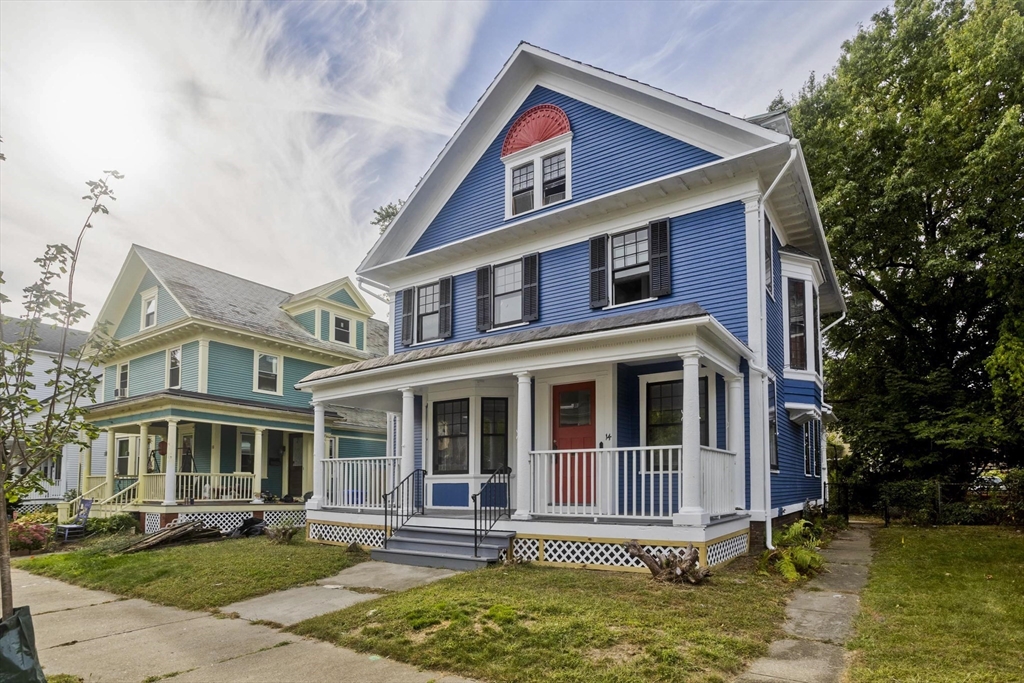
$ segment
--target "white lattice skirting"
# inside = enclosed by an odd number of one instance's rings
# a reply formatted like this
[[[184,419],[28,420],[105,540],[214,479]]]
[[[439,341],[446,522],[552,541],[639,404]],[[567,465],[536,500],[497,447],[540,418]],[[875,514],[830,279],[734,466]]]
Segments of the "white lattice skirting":
[[[712,542],[707,547],[707,561],[710,566],[727,562],[746,553],[748,549],[749,535],[745,533],[719,542]]]
[[[17,511],[19,515],[22,515],[40,511],[45,506],[55,507],[57,503],[62,501],[55,500],[51,502],[29,503],[23,503],[17,507]]]
[[[157,532],[160,528],[160,513],[145,513],[144,528],[146,534]]]
[[[244,521],[253,515],[248,512],[211,512],[209,513],[188,513],[180,514],[177,521],[180,523],[197,520],[202,521],[205,525],[218,528],[222,531],[229,531],[239,526]]]
[[[308,526],[308,540],[348,545],[352,543],[370,547],[382,547],[384,540],[384,528],[370,528],[310,522]]]
[[[268,526],[289,523],[295,526],[304,526],[306,521],[306,515],[304,510],[268,510],[264,512],[264,519]]]

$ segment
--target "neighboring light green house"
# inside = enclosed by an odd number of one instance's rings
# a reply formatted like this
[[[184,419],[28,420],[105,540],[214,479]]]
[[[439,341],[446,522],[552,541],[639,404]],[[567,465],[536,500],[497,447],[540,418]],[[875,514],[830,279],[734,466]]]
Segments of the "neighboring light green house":
[[[121,346],[104,369],[101,394],[88,417],[107,434],[105,454],[83,448],[81,489],[100,515],[126,510],[139,513],[148,531],[177,518],[199,518],[227,529],[253,514],[274,522],[286,519],[304,523],[303,496],[313,490],[313,413],[308,394],[294,390],[297,381],[317,370],[387,354],[388,324],[372,319],[373,311],[347,277],[295,295],[139,246],[133,245],[97,320],[106,322]],[[326,450],[338,458],[386,455],[385,414],[367,410],[338,408],[326,414]]]

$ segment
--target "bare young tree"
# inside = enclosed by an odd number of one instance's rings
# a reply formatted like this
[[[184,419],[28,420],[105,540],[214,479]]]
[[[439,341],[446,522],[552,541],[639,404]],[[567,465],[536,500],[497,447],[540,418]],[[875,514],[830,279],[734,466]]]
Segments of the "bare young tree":
[[[60,457],[66,445],[79,443],[83,433],[95,438],[99,431],[86,420],[86,410],[94,398],[99,381],[96,368],[114,351],[116,342],[102,330],[95,332],[84,345],[73,351],[68,349],[68,331],[87,316],[84,306],[74,301],[74,277],[85,235],[95,215],[109,213],[104,202],[116,200],[108,181],[124,177],[116,171],[105,171],[102,179],[88,182],[89,192],[82,198],[90,202],[89,211],[73,248],[63,244],[48,244],[43,255],[35,260],[40,270],[40,279],[23,289],[24,315],[14,323],[21,328],[15,339],[4,339],[4,329],[0,326],[0,477],[4,495],[0,496],[0,598],[3,620],[9,619],[14,612],[11,575],[8,518],[8,502],[39,489],[45,479],[39,468],[48,461]],[[45,378],[36,378],[33,372],[33,351],[39,343],[37,332],[45,324],[62,331],[62,344],[51,366],[45,369]],[[0,271],[0,308],[11,301],[2,291],[4,280]]]

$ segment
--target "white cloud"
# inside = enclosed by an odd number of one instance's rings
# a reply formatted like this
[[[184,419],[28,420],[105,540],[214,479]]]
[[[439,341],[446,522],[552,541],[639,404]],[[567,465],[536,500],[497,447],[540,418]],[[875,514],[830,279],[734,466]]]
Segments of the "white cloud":
[[[0,258],[10,295],[34,277],[31,261],[47,242],[71,241],[84,216],[83,181],[112,166],[127,175],[115,188],[119,198],[88,237],[77,289],[90,311],[97,312],[132,241],[293,292],[351,273],[376,237],[368,223],[373,207],[407,193],[463,115],[446,107],[449,93],[467,60],[484,8],[478,5],[390,4],[310,4],[250,5],[219,3],[6,3],[0,35],[0,118],[7,161],[0,165]]]

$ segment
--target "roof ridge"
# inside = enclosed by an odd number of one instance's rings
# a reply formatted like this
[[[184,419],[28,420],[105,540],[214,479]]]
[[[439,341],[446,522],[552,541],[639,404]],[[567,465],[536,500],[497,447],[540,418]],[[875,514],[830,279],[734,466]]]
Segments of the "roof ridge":
[[[217,273],[224,276],[266,289],[272,290],[288,297],[294,296],[291,292],[274,287],[240,276],[208,266],[147,247],[133,243],[133,249],[149,252],[153,254]],[[150,264],[145,264],[151,268]]]

